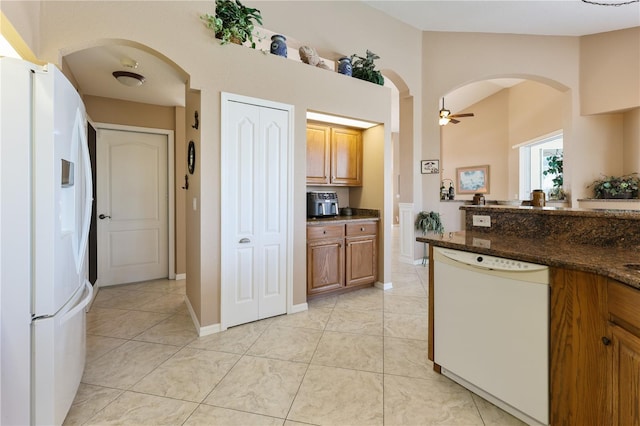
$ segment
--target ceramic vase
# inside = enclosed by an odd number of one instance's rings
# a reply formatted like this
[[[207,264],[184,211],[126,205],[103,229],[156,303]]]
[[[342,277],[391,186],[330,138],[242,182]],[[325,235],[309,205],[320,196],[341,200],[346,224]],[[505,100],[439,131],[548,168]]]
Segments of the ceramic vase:
[[[343,57],[339,59],[338,66],[338,71],[341,75],[342,74],[349,76],[352,76],[352,68],[351,59],[348,57]]]
[[[282,35],[273,35],[271,38],[270,53],[273,54],[287,58],[287,51],[286,38]]]

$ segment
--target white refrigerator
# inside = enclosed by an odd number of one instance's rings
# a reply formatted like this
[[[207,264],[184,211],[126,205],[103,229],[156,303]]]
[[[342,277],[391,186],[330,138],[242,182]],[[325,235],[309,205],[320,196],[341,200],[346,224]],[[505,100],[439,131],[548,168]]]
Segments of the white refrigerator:
[[[54,65],[39,66],[12,58],[0,58],[0,317],[1,321],[0,348],[1,379],[0,394],[0,425],[58,425],[64,421],[76,393],[84,370],[86,349],[86,327],[85,310],[92,297],[93,290],[88,280],[87,250],[92,201],[91,167],[87,143],[87,124],[84,106],[76,90]]]

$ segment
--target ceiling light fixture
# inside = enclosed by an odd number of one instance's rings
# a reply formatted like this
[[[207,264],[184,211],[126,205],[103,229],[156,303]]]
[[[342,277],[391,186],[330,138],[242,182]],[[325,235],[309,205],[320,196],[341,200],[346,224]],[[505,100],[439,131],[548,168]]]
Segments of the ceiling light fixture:
[[[145,81],[145,77],[139,74],[127,71],[115,71],[112,73],[115,79],[122,84],[129,87],[134,87],[141,86]]]
[[[582,2],[589,4],[601,6],[614,6],[616,7],[640,2],[640,0],[634,0],[618,1],[614,0],[608,1],[600,1],[602,2],[587,0],[582,0]]]

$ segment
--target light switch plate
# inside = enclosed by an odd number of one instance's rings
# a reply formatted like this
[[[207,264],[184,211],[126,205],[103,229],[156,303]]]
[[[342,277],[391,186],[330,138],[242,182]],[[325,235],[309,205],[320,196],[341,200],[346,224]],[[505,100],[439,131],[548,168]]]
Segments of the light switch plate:
[[[473,226],[484,227],[491,227],[491,220],[490,216],[486,215],[473,215],[472,218],[473,222]]]

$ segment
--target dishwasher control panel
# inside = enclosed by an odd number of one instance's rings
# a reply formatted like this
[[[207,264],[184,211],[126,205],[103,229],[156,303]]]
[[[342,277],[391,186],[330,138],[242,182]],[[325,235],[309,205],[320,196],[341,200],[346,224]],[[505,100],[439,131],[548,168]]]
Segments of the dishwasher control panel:
[[[461,262],[470,265],[493,270],[514,271],[533,271],[546,269],[548,266],[541,265],[510,259],[481,254],[449,249],[441,249],[441,254],[455,261]]]

